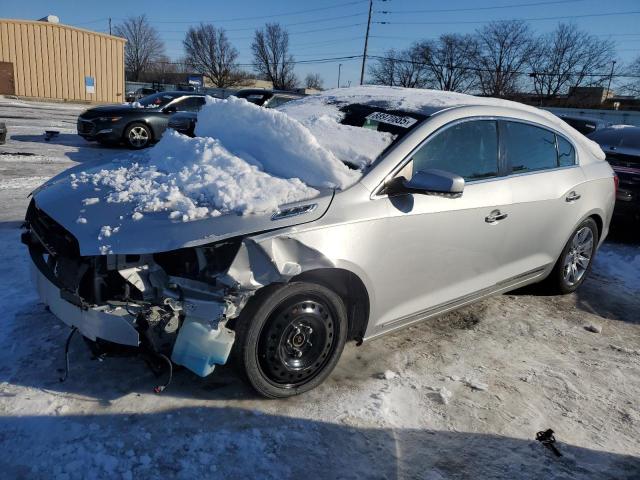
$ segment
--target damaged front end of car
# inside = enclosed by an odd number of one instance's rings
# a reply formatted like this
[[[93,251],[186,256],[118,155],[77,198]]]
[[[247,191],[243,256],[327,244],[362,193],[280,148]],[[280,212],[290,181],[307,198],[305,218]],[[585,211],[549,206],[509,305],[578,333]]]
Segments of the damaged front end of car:
[[[226,274],[240,247],[243,238],[238,237],[211,244],[154,254],[81,256],[75,238],[32,202],[27,214],[22,241],[28,246],[32,262],[33,279],[41,299],[57,317],[91,341],[104,341],[137,348],[163,355],[201,376],[208,376],[217,365],[226,363],[234,341],[234,331],[226,327],[228,322],[236,317],[252,294],[252,289],[242,289]]]
[[[295,207],[295,216],[287,209],[281,210],[268,234],[261,238],[259,232],[251,231],[215,241],[156,253],[84,255],[76,237],[32,201],[27,212],[22,240],[28,247],[32,262],[33,279],[41,299],[58,318],[95,345],[104,342],[131,347],[135,350],[156,355],[186,368],[203,377],[212,373],[216,366],[226,363],[235,340],[234,323],[250,299],[260,288],[276,283],[285,283],[304,272],[335,267],[324,254],[279,230],[295,219],[304,219],[299,210],[318,213],[307,205]]]

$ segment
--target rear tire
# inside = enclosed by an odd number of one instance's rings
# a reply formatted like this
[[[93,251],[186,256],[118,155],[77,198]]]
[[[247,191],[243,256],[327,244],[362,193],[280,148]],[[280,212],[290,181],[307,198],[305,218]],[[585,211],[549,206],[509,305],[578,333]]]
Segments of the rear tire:
[[[337,363],[345,345],[348,329],[346,309],[340,297],[331,290],[318,284],[296,282],[266,287],[255,296],[245,308],[236,322],[236,340],[234,346],[235,363],[246,376],[248,381],[259,394],[269,398],[284,398],[303,393],[316,387],[326,379]]]
[[[132,149],[141,149],[150,145],[152,140],[152,133],[149,127],[143,123],[138,122],[130,124],[125,130],[124,135],[124,140],[128,147]]]
[[[591,218],[586,218],[575,230],[568,241],[563,250],[546,282],[552,293],[563,294],[573,293],[584,281],[590,272],[598,243],[598,229],[595,221]]]

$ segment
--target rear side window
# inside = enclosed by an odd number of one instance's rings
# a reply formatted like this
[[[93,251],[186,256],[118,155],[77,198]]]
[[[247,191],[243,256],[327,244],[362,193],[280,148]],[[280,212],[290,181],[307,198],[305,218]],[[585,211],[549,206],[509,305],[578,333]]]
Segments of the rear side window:
[[[563,167],[575,165],[576,161],[574,147],[566,140],[560,136],[556,136],[557,140],[558,156],[558,166]]]
[[[538,127],[522,123],[512,122],[504,122],[505,128],[505,134],[504,143],[507,157],[511,164],[513,173],[520,173],[555,168],[557,167],[557,155],[555,138],[555,134],[548,130]]]
[[[441,169],[462,176],[465,180],[469,181],[498,176],[498,152],[497,123],[492,120],[479,120],[460,123],[445,129],[427,141],[413,156],[413,173],[430,169]]]

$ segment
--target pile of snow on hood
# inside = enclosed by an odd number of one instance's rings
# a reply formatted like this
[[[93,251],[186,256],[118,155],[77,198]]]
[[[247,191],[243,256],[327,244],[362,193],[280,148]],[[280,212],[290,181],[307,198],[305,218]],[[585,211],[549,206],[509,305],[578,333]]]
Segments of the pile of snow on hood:
[[[172,219],[187,221],[229,213],[245,214],[275,211],[279,205],[302,200],[316,196],[319,192],[296,178],[279,178],[263,171],[257,166],[229,152],[216,138],[190,138],[169,130],[157,145],[151,149],[146,161],[132,161],[115,168],[101,170],[95,173],[72,174],[72,185],[89,182],[99,187],[109,187],[109,192],[105,198],[107,202],[129,202],[133,204],[132,218],[139,221],[145,213],[167,211]]]

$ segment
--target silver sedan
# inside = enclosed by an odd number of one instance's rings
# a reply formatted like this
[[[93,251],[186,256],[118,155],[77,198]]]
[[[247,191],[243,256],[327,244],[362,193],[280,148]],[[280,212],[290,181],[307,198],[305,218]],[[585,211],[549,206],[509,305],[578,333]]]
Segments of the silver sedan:
[[[304,392],[320,384],[334,368],[347,340],[362,342],[486,297],[542,281],[556,293],[571,293],[585,281],[598,247],[607,235],[616,195],[617,179],[598,146],[549,113],[514,103],[452,94],[373,88],[336,91],[288,103],[281,110],[307,126],[320,125],[317,141],[358,172],[357,180],[345,188],[319,190],[318,196],[261,214],[213,216],[185,224],[152,214],[132,220],[127,204],[100,202],[93,207],[103,221],[120,222],[119,232],[104,252],[96,235],[85,234],[87,226],[77,221],[83,198],[94,196],[94,184],[59,178],[36,192],[28,213],[23,241],[30,247],[39,295],[62,320],[93,341],[102,340],[147,348],[205,377],[234,352],[235,360],[257,392],[270,397],[284,397]],[[370,162],[353,147],[365,128],[369,139],[387,141]]]

